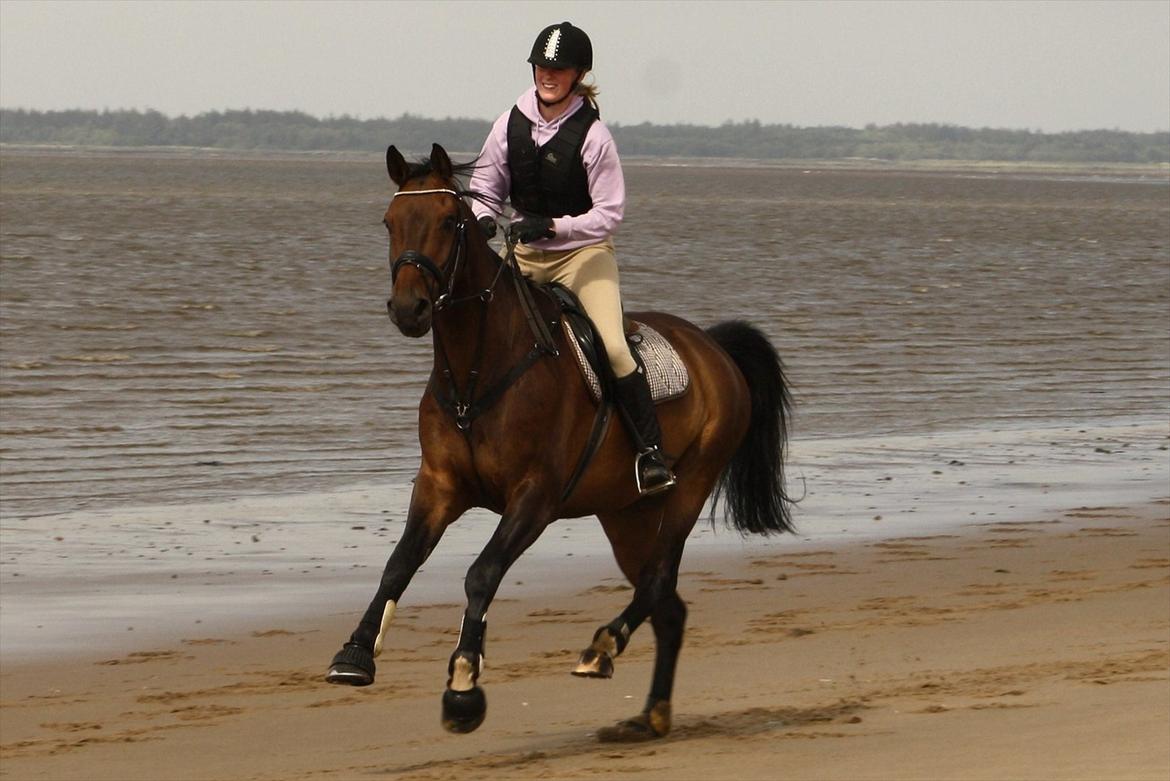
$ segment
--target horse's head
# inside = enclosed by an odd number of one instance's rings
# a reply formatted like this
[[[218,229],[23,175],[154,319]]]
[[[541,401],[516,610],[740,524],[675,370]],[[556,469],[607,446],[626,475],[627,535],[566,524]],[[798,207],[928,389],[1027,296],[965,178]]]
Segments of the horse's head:
[[[457,170],[442,147],[434,143],[429,160],[414,165],[408,164],[394,145],[388,148],[386,157],[389,176],[399,187],[384,216],[384,222],[389,233],[392,280],[392,292],[387,304],[390,318],[405,336],[422,337],[430,329],[435,306],[443,295],[450,293],[463,248],[465,233],[474,222],[468,209],[459,196],[454,177]]]

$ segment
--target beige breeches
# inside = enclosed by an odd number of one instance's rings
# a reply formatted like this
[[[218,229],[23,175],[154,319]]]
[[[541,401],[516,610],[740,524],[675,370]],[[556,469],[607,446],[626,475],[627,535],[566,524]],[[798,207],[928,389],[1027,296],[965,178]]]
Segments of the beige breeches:
[[[619,277],[612,240],[607,242],[567,251],[543,251],[521,244],[516,246],[516,257],[522,272],[538,283],[555,282],[564,285],[578,296],[584,309],[595,325],[604,343],[610,363],[616,377],[624,377],[635,371],[637,366],[631,355],[624,335],[623,316],[619,286]]]

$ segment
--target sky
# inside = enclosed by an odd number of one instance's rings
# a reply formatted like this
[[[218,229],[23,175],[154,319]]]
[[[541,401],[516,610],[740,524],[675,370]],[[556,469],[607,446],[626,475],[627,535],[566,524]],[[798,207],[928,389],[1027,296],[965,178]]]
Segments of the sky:
[[[567,20],[588,32],[593,42],[602,116],[607,122],[712,125],[749,120],[807,127],[921,122],[1053,132],[1103,128],[1145,132],[1170,129],[1170,1],[1094,0],[881,2],[692,1],[496,2],[217,1],[196,2],[0,0],[0,107],[35,109],[154,109],[171,116],[229,109],[301,110],[317,116],[496,118],[532,83],[528,52],[543,26]]]

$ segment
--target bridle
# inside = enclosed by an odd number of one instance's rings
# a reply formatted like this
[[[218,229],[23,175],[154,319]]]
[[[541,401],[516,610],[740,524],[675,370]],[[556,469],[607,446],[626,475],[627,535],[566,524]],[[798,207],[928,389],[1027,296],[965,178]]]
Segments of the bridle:
[[[466,256],[468,217],[461,215],[455,226],[456,235],[451,247],[444,269],[440,269],[429,257],[416,250],[405,250],[391,265],[391,281],[393,285],[401,268],[407,265],[415,267],[433,280],[436,287],[443,292],[434,297],[434,311],[438,312],[449,306],[472,300],[490,301],[496,284],[499,280],[505,264],[501,263],[491,284],[476,294],[455,300],[452,296],[460,264]],[[446,188],[427,189],[396,192],[393,197],[417,195],[449,194],[462,204],[462,197],[468,193]]]
[[[526,284],[515,266],[514,246],[509,240],[507,257],[499,259],[498,267],[489,286],[468,296],[453,298],[453,292],[460,265],[467,256],[467,235],[469,219],[462,211],[454,229],[456,233],[445,267],[441,269],[427,256],[415,250],[405,250],[393,263],[391,269],[392,285],[403,265],[413,266],[432,279],[436,288],[443,291],[434,299],[433,310],[436,315],[443,310],[464,303],[478,301],[483,304],[474,361],[462,391],[453,375],[443,339],[439,335],[439,318],[432,319],[436,348],[443,365],[441,372],[448,385],[446,398],[435,389],[436,399],[454,416],[457,427],[465,434],[469,434],[472,421],[500,398],[507,389],[541,357],[558,353],[550,338],[542,340],[539,334],[533,348],[488,390],[476,397],[476,387],[480,376],[485,349],[488,306],[493,299],[495,288],[506,268],[512,268],[512,276],[519,286]],[[462,198],[469,193],[447,188],[398,191],[393,197],[417,195],[450,194],[462,205]]]
[[[542,320],[527,283],[516,264],[514,239],[507,237],[507,255],[499,259],[497,270],[489,286],[474,294],[459,298],[451,297],[460,264],[467,254],[467,234],[469,219],[461,209],[454,239],[445,268],[440,270],[430,258],[415,250],[405,250],[392,264],[391,275],[392,285],[403,265],[411,265],[430,277],[442,292],[434,301],[433,310],[436,314],[442,310],[465,302],[480,301],[482,305],[475,356],[462,390],[453,375],[443,339],[439,336],[439,318],[432,319],[437,356],[442,362],[441,374],[446,381],[446,394],[441,393],[437,382],[432,392],[440,405],[453,416],[456,425],[471,445],[471,426],[475,418],[494,405],[515,382],[544,356],[559,357],[560,353],[548,327]],[[496,286],[506,268],[510,269],[518,300],[534,337],[532,348],[484,392],[476,393],[485,351],[488,306],[493,299]],[[599,404],[586,445],[561,495],[562,502],[570,496],[597,451],[607,429],[611,404]],[[394,196],[450,194],[463,206],[462,198],[472,193],[446,188],[398,191]]]

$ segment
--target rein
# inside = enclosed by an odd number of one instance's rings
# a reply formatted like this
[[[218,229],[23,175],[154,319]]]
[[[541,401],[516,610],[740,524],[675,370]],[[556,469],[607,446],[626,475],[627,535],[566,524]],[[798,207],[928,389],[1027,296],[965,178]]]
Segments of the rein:
[[[470,442],[470,430],[474,419],[492,407],[521,376],[544,356],[560,357],[554,338],[541,315],[530,288],[519,270],[515,255],[515,242],[506,239],[507,252],[502,260],[497,253],[498,267],[490,285],[477,293],[459,298],[452,297],[460,262],[467,256],[467,234],[469,218],[461,216],[456,226],[456,235],[445,267],[450,273],[442,271],[429,258],[415,250],[404,251],[392,264],[392,284],[402,266],[412,265],[431,277],[442,292],[435,300],[433,307],[436,316],[432,321],[438,358],[443,366],[441,372],[447,383],[446,398],[435,389],[435,396],[440,405],[453,416],[457,427]],[[494,298],[494,290],[506,268],[510,269],[518,301],[534,338],[533,347],[485,392],[475,397],[485,350],[488,307]],[[482,305],[475,356],[462,393],[451,369],[451,364],[439,332],[438,312],[451,307],[478,300]],[[598,408],[591,431],[575,468],[561,494],[562,502],[571,495],[597,451],[608,427],[611,405],[603,402]],[[400,191],[393,196],[444,194],[454,196],[462,205],[462,198],[470,193],[447,188]]]
[[[486,325],[489,305],[494,297],[494,291],[506,267],[510,268],[519,290],[524,282],[515,265],[514,245],[510,241],[505,259],[496,258],[500,262],[489,286],[474,294],[458,298],[452,296],[461,261],[466,258],[468,217],[461,217],[455,226],[456,234],[445,267],[450,273],[440,269],[426,256],[414,250],[406,250],[393,262],[391,277],[393,282],[402,266],[411,265],[430,276],[442,292],[437,296],[433,307],[436,315],[443,310],[464,303],[479,301],[482,305],[475,356],[462,393],[451,369],[451,364],[439,332],[439,320],[436,316],[431,323],[437,335],[435,341],[443,366],[442,373],[448,384],[447,399],[436,392],[436,397],[442,406],[452,414],[459,429],[469,437],[472,422],[501,398],[508,388],[543,356],[559,354],[546,327],[541,319],[532,315],[535,305],[521,294],[521,304],[536,340],[531,350],[490,388],[476,398],[476,390],[486,349]],[[393,197],[413,195],[448,194],[460,200],[467,193],[445,188],[398,191]]]

